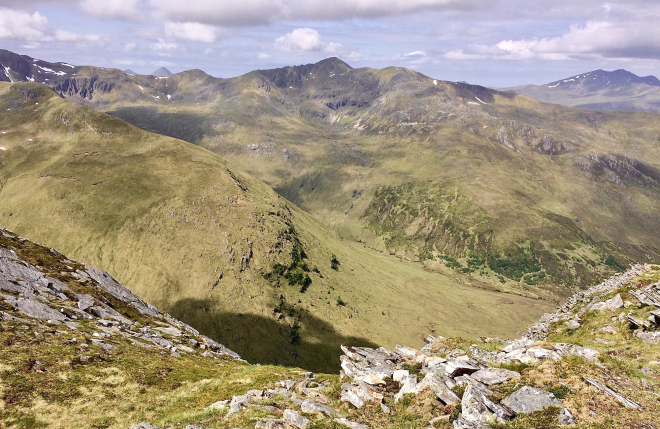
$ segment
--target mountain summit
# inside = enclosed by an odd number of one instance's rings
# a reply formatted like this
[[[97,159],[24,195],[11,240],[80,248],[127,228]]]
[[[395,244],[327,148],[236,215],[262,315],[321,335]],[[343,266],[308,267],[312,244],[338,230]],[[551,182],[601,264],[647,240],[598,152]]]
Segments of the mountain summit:
[[[164,77],[171,76],[173,73],[168,70],[167,68],[163,67],[161,67],[150,74],[151,76],[160,77]]]
[[[524,95],[546,102],[595,110],[623,110],[660,112],[660,80],[654,76],[641,77],[622,69],[612,71],[597,70],[562,79],[543,85],[526,85],[508,88],[502,90]]]

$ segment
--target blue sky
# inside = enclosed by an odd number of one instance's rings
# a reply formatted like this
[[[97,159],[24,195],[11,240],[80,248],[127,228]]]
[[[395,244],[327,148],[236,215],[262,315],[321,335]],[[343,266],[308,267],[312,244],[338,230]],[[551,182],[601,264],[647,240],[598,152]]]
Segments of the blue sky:
[[[174,72],[197,68],[217,77],[233,77],[253,70],[314,62],[330,56],[337,56],[354,67],[407,67],[439,79],[462,81],[495,87],[504,87],[528,83],[541,84],[599,68],[609,70],[624,68],[639,75],[660,74],[660,3],[656,0],[569,1],[497,0],[336,0],[323,1],[285,0],[200,0],[188,2],[177,0],[0,0],[0,48],[46,60],[134,70],[139,73],[148,73],[163,65]]]

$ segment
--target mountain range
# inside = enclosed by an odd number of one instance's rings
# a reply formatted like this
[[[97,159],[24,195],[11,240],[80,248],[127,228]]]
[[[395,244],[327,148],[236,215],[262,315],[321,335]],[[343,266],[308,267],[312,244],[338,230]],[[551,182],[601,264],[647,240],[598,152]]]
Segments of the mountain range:
[[[526,85],[501,89],[503,90],[528,96],[546,102],[595,110],[609,110],[642,111],[660,113],[660,80],[654,76],[641,77],[621,69],[610,72],[601,70],[597,70],[563,79],[543,85]]]
[[[38,77],[55,92],[27,84],[4,87],[1,174],[3,207],[0,222],[22,234],[59,247],[110,272],[141,295],[194,326],[213,330],[213,336],[245,356],[267,356],[270,361],[315,365],[311,356],[322,356],[313,346],[256,351],[249,317],[237,324],[240,334],[231,334],[216,323],[238,313],[277,319],[266,347],[279,347],[296,334],[296,321],[312,338],[324,332],[339,343],[343,335],[394,342],[398,323],[413,323],[420,334],[437,318],[438,306],[473,290],[476,313],[488,318],[503,312],[487,306],[510,301],[531,310],[518,316],[514,307],[496,328],[513,329],[518,317],[535,317],[542,307],[635,262],[654,261],[660,252],[658,224],[660,177],[657,148],[660,126],[657,115],[645,113],[595,112],[548,104],[517,95],[473,85],[437,80],[403,68],[355,69],[335,58],[308,65],[255,71],[233,79],[216,79],[196,69],[167,77],[133,76],[115,69],[45,63],[3,51],[1,58],[7,80],[28,81],[48,67],[48,78]],[[187,141],[220,155],[138,130],[78,104],[111,114],[142,129]],[[433,290],[448,293],[428,301],[429,309],[411,311]],[[307,280],[324,287],[305,294]],[[400,294],[413,281],[419,294]],[[372,317],[389,315],[390,323],[375,323]],[[222,192],[214,187],[214,178],[222,178]],[[391,300],[404,296],[395,311]],[[284,285],[292,289],[288,295],[277,290]],[[170,148],[182,148],[182,160]],[[114,166],[105,173],[94,166]],[[349,313],[340,301],[355,306]]]

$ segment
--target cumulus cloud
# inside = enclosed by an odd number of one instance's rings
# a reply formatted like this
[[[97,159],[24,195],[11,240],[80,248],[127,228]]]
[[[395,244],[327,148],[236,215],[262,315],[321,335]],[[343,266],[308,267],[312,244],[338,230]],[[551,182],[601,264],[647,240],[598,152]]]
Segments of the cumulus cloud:
[[[315,29],[309,28],[298,28],[285,35],[275,39],[275,49],[286,52],[303,53],[323,53],[329,55],[341,56],[350,59],[358,59],[361,55],[354,49],[345,47],[341,44],[332,42],[326,43],[323,41],[321,36]]]
[[[179,0],[149,0],[151,5],[160,16],[173,21],[188,22],[196,22],[224,26],[261,25],[280,20],[338,20],[352,18],[368,18],[411,13],[424,10],[463,9],[480,6],[494,0],[352,0],[245,0],[238,2],[231,0],[197,0],[194,7]]]
[[[165,22],[165,33],[168,37],[206,43],[212,43],[216,41],[220,32],[220,30],[212,26],[193,22]]]
[[[49,24],[47,18],[38,12],[31,13],[2,8],[0,10],[0,39],[7,39],[34,43],[45,42],[56,42],[97,43],[101,41],[101,36],[94,34],[87,34],[83,35],[52,28]]]
[[[289,52],[296,52],[300,53],[305,52],[316,52],[322,50],[324,44],[319,33],[315,30],[311,28],[299,28],[275,40],[275,48],[282,51]]]
[[[514,40],[504,40],[494,45],[474,45],[464,49],[458,49],[447,52],[445,56],[451,59],[480,59],[491,58],[509,60],[531,60],[535,59],[550,60],[566,60],[580,58],[623,58],[660,59],[660,30],[656,21],[650,19],[645,21],[625,22],[597,21],[589,21],[583,25],[573,25],[566,34],[555,37],[538,38]]]
[[[183,47],[178,44],[174,42],[163,39],[159,39],[159,40],[151,45],[150,48],[155,52],[163,54],[167,54],[173,52],[177,52],[183,50]]]

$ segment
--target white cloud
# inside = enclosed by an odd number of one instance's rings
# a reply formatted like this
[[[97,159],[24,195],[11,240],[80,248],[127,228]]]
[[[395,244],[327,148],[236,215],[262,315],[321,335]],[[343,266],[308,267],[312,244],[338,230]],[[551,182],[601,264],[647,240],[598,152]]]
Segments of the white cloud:
[[[123,50],[126,52],[129,52],[135,50],[137,47],[137,43],[133,42],[126,44]]]
[[[660,59],[660,29],[655,19],[644,20],[619,22],[605,21],[589,21],[583,25],[574,25],[570,27],[568,33],[556,37],[536,38],[516,40],[504,40],[492,46],[482,45],[474,45],[464,49],[451,50],[444,55],[451,59],[483,59],[490,58],[508,60],[566,60],[580,58],[621,58]]]
[[[324,46],[324,44],[319,33],[315,30],[310,28],[299,28],[275,40],[275,48],[282,51],[289,52],[296,52],[300,53],[305,52],[316,52],[322,50]]]
[[[220,30],[212,26],[193,22],[168,22],[170,21],[164,23],[165,29],[165,33],[168,37],[173,38],[188,40],[206,43],[212,43],[216,41]]]
[[[311,28],[298,28],[283,36],[275,39],[274,49],[286,52],[303,53],[322,53],[327,55],[340,56],[349,59],[358,59],[362,55],[356,50],[338,43],[331,42],[325,43],[322,39],[321,35],[315,30]]]
[[[178,44],[174,42],[162,39],[160,39],[149,47],[154,51],[160,53],[166,53],[170,52],[179,51],[183,48]]]
[[[46,17],[37,12],[30,14],[25,12],[2,8],[0,11],[0,39],[7,39],[27,42],[31,42],[32,46],[37,43],[42,42],[64,42],[87,43],[99,43],[102,39],[100,35],[92,34],[87,34],[83,35],[53,28],[50,26]]]
[[[97,0],[80,0],[80,7],[82,11],[96,18],[103,19],[119,19],[131,21],[136,21],[141,19],[142,15],[138,8],[139,0],[104,0],[100,2]]]
[[[263,60],[269,59],[273,57],[271,54],[265,53],[262,52],[257,55],[257,58]]]
[[[403,55],[405,57],[425,57],[426,55],[425,51],[417,50]]]
[[[261,25],[280,20],[339,20],[351,18],[367,18],[405,14],[426,10],[462,9],[480,6],[486,3],[492,3],[492,0],[346,0],[245,0],[238,2],[234,0],[197,0],[192,8],[188,3],[177,0],[150,0],[151,5],[161,17],[178,22],[198,22],[223,26]]]

